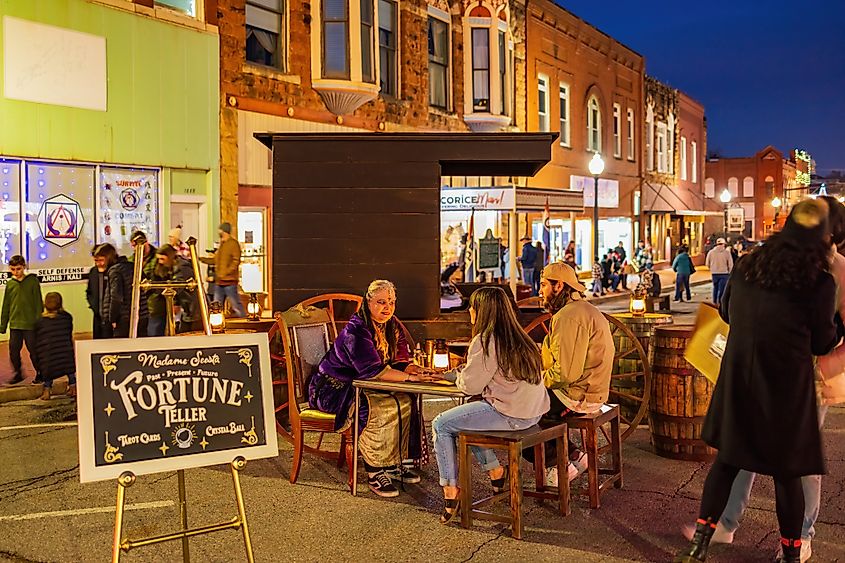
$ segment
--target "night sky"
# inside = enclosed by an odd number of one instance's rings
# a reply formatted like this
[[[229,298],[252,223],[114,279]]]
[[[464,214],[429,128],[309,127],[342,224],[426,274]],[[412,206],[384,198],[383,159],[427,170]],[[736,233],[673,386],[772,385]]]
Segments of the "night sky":
[[[816,161],[819,173],[845,169],[845,0],[815,0],[787,1],[713,0],[690,3],[666,0],[557,0],[563,7],[645,56],[647,74],[684,91],[704,104],[708,123],[708,153],[717,150],[724,156],[750,156],[770,143],[785,153],[795,147],[807,149]]]

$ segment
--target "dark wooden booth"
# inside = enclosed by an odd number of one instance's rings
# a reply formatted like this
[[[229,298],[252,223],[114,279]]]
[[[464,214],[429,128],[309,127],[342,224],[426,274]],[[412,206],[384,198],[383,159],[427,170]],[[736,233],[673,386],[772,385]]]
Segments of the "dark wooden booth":
[[[342,292],[362,294],[372,279],[388,279],[396,283],[398,295],[397,316],[405,321],[416,337],[450,336],[448,315],[440,314],[440,196],[441,176],[534,176],[550,159],[555,133],[478,134],[474,133],[259,133],[254,136],[273,151],[272,291],[275,310],[283,310],[306,298],[323,293]]]

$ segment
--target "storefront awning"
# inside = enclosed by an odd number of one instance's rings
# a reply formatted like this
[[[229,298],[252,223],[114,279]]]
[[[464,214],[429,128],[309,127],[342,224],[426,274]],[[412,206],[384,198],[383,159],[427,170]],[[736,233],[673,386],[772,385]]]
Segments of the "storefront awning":
[[[583,193],[579,191],[531,187],[522,187],[511,185],[464,188],[454,188],[447,186],[441,187],[441,211],[455,211],[486,210],[528,212],[543,212],[547,203],[551,213],[572,212],[584,212],[584,202]]]
[[[642,186],[642,208],[645,213],[667,213],[686,216],[723,216],[723,210],[715,201],[700,197],[692,192],[660,183],[654,184],[645,181]]]

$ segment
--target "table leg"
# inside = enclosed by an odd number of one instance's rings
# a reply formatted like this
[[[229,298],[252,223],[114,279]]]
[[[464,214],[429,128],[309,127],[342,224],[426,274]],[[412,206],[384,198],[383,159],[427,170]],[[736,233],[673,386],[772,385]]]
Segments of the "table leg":
[[[355,387],[355,402],[352,440],[353,455],[352,494],[353,496],[357,496],[358,457],[358,445],[359,423],[360,387]]]

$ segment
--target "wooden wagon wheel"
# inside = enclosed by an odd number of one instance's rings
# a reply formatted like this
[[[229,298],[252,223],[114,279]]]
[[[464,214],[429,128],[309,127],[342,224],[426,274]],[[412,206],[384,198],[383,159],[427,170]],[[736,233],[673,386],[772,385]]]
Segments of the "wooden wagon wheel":
[[[614,364],[624,358],[636,360],[637,368],[633,371],[615,374],[611,375],[611,380],[626,379],[642,379],[643,396],[639,396],[610,388],[610,398],[624,398],[639,405],[635,415],[631,420],[620,414],[623,429],[622,440],[626,440],[634,431],[646,415],[648,411],[649,395],[648,391],[651,378],[651,368],[647,358],[647,354],[639,341],[626,325],[617,319],[605,313],[604,315],[609,322],[612,335],[622,334],[628,338],[629,346],[622,350],[616,350],[614,356]],[[550,323],[551,315],[544,312],[523,328],[537,342],[538,336],[545,337],[550,331]],[[609,450],[610,439],[606,432],[602,429],[607,444],[599,451],[603,453]]]

